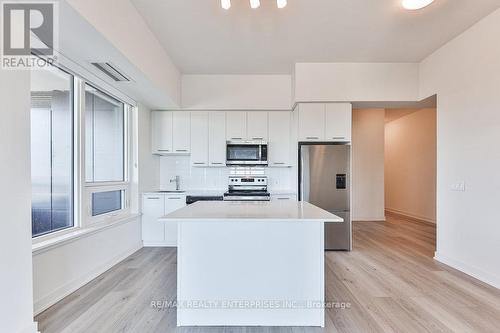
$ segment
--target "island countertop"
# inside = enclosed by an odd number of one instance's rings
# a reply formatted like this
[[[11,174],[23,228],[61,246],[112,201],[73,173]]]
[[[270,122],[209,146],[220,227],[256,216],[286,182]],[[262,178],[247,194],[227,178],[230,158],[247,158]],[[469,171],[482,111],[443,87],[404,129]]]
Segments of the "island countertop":
[[[343,222],[343,219],[335,215],[309,203],[301,201],[279,201],[257,202],[221,201],[199,201],[160,218],[162,220],[170,221],[175,220],[198,220],[207,221],[214,220],[218,221],[223,220],[235,220],[239,221],[244,220],[289,221],[300,221],[319,222],[338,223]]]

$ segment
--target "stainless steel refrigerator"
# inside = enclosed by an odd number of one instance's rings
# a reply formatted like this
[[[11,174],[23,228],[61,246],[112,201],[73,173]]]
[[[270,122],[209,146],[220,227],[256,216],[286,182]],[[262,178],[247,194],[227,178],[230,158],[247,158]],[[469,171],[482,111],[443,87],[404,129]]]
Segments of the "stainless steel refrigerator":
[[[350,176],[351,164],[351,148],[350,144],[323,144],[299,143],[299,199],[310,203],[326,210],[344,219],[344,223],[325,223],[325,250],[339,250],[350,251],[352,248],[352,227],[350,210],[351,192],[351,180]]]

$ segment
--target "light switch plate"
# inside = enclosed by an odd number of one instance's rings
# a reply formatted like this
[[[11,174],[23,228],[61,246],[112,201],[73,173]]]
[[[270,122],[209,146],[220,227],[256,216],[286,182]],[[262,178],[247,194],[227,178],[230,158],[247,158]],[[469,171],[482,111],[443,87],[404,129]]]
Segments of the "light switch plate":
[[[461,192],[465,192],[466,189],[465,185],[465,181],[460,181],[462,182],[459,182],[452,184],[451,190],[454,191]]]

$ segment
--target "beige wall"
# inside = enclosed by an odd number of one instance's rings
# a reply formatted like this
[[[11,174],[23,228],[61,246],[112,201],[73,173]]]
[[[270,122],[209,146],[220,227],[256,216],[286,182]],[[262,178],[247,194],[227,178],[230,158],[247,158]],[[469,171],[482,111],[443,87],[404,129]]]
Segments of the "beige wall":
[[[355,221],[376,221],[385,220],[384,203],[384,127],[385,109],[360,109],[358,110],[353,110],[352,157],[353,161],[352,166],[352,219]]]
[[[435,223],[436,219],[436,109],[422,109],[387,123],[385,127],[385,205],[387,210]]]

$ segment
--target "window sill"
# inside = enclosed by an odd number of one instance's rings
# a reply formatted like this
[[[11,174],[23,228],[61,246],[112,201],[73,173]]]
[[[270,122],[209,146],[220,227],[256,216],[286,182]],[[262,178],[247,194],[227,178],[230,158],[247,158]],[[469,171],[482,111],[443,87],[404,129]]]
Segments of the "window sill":
[[[131,214],[126,216],[109,223],[101,224],[75,230],[71,232],[42,241],[32,244],[32,251],[33,255],[39,254],[49,250],[77,240],[94,234],[105,230],[111,228],[130,222],[140,216],[140,214]]]

